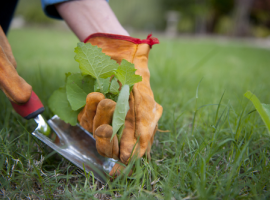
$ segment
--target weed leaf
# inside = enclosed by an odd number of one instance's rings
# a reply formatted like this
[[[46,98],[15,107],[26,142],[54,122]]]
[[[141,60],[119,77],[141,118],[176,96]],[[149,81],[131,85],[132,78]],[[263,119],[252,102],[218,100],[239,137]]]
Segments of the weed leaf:
[[[125,122],[125,118],[127,113],[129,109],[129,85],[124,85],[121,90],[119,95],[115,110],[113,116],[112,126],[113,128],[113,133],[111,139],[111,140],[118,131],[124,124]]]
[[[135,70],[134,64],[130,63],[127,61],[123,59],[120,66],[118,68],[115,73],[115,74],[117,78],[122,84],[123,85],[127,85],[131,86],[136,83],[142,81],[142,77],[139,75],[135,75],[136,68]]]
[[[115,95],[119,94],[119,83],[118,83],[116,78],[114,77],[111,82],[110,88],[109,92]]]
[[[79,114],[79,110],[77,111],[72,110],[72,109],[68,100],[67,99],[66,90],[65,88],[61,88],[57,90],[51,95],[51,96],[48,102],[49,107],[52,111],[54,113],[59,116],[62,120],[74,126],[77,122],[77,115]]]
[[[99,86],[98,81],[95,82],[94,87],[94,91],[97,92],[102,92],[104,95],[108,93],[109,92],[110,84],[110,77],[106,78],[107,79],[100,78],[100,84]]]
[[[102,49],[92,45],[89,43],[84,43],[80,42],[75,49],[75,53],[76,53],[75,59],[79,64],[79,68],[80,68],[83,75],[87,74],[92,76],[97,79],[100,78],[107,78],[113,75],[113,71],[115,71],[118,67],[118,65],[115,60],[112,60],[111,57],[107,56],[106,54],[102,53]]]
[[[101,90],[101,92],[103,92],[101,88],[100,78],[107,78],[113,75],[115,70],[119,67],[117,66],[119,66],[115,60],[111,59],[111,57],[106,55],[107,54],[102,53],[102,49],[92,45],[89,43],[84,43],[80,42],[75,49],[75,60],[79,63],[79,67],[83,75],[90,75],[98,80],[97,81],[97,82]]]
[[[79,73],[75,74],[72,74],[67,77],[66,90],[67,94],[67,98],[71,106],[72,110],[77,110],[81,108],[85,105],[86,101],[86,98],[88,94],[94,91],[94,83],[95,79],[90,76],[83,76]]]

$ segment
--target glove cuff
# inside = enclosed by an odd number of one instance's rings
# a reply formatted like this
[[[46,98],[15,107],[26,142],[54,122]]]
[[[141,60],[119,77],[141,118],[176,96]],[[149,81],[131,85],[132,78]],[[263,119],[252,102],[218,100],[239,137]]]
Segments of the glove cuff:
[[[114,34],[102,33],[94,33],[96,34],[92,34],[85,39],[84,42],[85,43],[90,39],[96,37],[103,37],[113,39],[123,40],[131,42],[135,44],[144,44],[142,43],[148,44],[151,49],[154,44],[159,44],[159,40],[157,38],[153,37],[152,38],[152,34],[149,34],[146,39],[140,40],[142,39],[136,38],[135,38],[128,36]]]

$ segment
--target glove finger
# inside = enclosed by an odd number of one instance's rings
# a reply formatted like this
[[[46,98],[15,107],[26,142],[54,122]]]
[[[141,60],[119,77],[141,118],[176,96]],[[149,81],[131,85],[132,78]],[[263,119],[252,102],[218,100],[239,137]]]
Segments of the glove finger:
[[[115,108],[116,104],[117,103],[110,99],[105,99],[101,100],[97,107],[96,114],[94,118],[93,127],[93,135],[95,138],[95,131],[100,125],[105,124],[111,124],[112,122],[113,115]]]
[[[111,126],[107,124],[103,124],[97,128],[95,132],[96,146],[97,150],[99,153],[101,155],[105,157],[113,158],[117,160],[119,159],[119,147],[117,135],[114,136],[112,140],[110,142],[113,131],[112,126]]]
[[[135,101],[135,105],[136,111],[135,109],[136,123],[136,137],[140,137],[139,145],[139,155],[137,156],[141,157],[145,154],[146,150],[151,144],[151,142],[150,142],[153,137],[154,131],[159,120],[162,114],[163,109],[162,106],[155,102],[152,90],[151,89],[149,82],[147,80],[150,76],[149,71],[144,69],[145,68],[141,68],[140,71],[143,75],[142,76],[147,78],[143,79],[143,81],[138,83],[134,85],[133,90]],[[136,71],[136,73],[140,73],[138,72]]]
[[[128,173],[124,170],[126,169],[125,165],[124,167],[122,163],[122,165],[117,163],[116,162],[109,174],[113,179],[120,175],[122,173]],[[132,172],[134,171],[130,170],[128,174],[128,176],[131,176]]]
[[[30,99],[32,91],[32,87],[21,77],[18,74],[16,70],[8,59],[2,47],[0,45],[0,88],[10,100],[18,104],[23,104],[27,102]]]
[[[125,123],[125,128],[124,128],[120,143],[120,158],[121,162],[127,165],[131,156],[132,150],[134,155],[135,151],[133,151],[134,145],[135,145],[137,140],[135,137],[135,114],[134,101],[134,97],[133,92],[130,93],[129,102],[129,106],[130,108],[126,116]]]
[[[136,114],[136,130],[138,135],[140,135],[139,148],[139,155],[137,156],[142,157],[145,153],[148,148],[149,150],[149,156],[154,137],[157,127],[157,123],[159,119],[161,116],[163,108],[158,104],[155,102],[154,101],[155,107],[153,110],[155,110],[156,114],[155,114],[153,119],[148,119],[141,115],[137,117],[137,111]],[[144,123],[147,122],[149,123]]]
[[[77,118],[81,126],[91,133],[93,133],[93,120],[96,113],[96,110],[98,105],[101,100],[105,99],[105,96],[101,93],[97,92],[93,92],[88,94],[86,100],[86,104],[83,110],[79,113],[78,118]]]
[[[120,143],[120,159],[124,164],[128,164],[130,158],[136,155],[139,158],[143,156],[145,152],[150,159],[150,154],[151,146],[153,142],[156,126],[158,121],[161,116],[163,108],[153,100],[151,97],[146,95],[135,100],[135,94],[133,90],[130,96],[130,109],[126,117],[125,126],[122,137]],[[138,137],[139,139],[138,144],[136,144]],[[146,153],[147,148],[150,150]],[[154,108],[150,110],[149,108]],[[135,144],[137,145],[134,147]]]

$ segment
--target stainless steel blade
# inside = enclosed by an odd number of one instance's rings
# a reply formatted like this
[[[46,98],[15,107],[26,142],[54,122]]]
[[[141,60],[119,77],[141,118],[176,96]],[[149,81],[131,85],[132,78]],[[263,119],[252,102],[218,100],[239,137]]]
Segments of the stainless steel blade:
[[[47,137],[43,133],[42,135],[43,130],[46,130],[46,126],[48,126],[42,116],[38,115],[35,120],[38,124],[38,126],[32,134],[70,161],[83,170],[84,168],[88,172],[93,172],[95,178],[104,183],[108,181],[107,174],[109,173],[116,162],[116,160],[110,158],[106,158],[102,156],[97,152],[95,138],[94,140],[93,136],[79,125],[75,126],[68,124],[63,121],[56,115],[47,122],[57,135],[60,140],[53,141]]]

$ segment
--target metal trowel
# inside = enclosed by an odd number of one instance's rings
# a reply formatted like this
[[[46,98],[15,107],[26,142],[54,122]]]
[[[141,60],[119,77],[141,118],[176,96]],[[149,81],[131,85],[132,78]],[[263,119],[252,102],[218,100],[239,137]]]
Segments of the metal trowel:
[[[16,112],[26,119],[34,119],[38,125],[32,134],[46,144],[70,161],[78,167],[87,172],[93,172],[95,178],[103,183],[107,182],[109,173],[116,162],[116,160],[110,158],[106,158],[100,155],[97,151],[96,146],[96,142],[92,135],[84,129],[79,125],[75,126],[68,124],[63,121],[56,115],[46,122],[41,114],[44,110],[43,106],[37,95],[32,90],[32,94],[30,100],[26,104],[20,105],[11,102],[12,106]],[[53,140],[48,137],[52,134],[51,129],[54,131],[57,136],[57,138]]]

